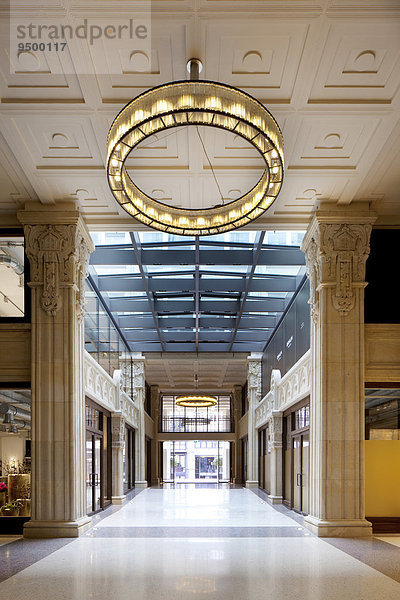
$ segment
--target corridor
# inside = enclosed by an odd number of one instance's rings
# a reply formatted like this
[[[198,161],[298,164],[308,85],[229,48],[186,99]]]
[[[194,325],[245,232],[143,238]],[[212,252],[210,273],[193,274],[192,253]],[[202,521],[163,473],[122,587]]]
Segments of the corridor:
[[[283,508],[276,510],[255,493],[245,489],[226,486],[205,486],[184,485],[163,489],[150,488],[139,493],[122,507],[112,507],[100,516],[94,517],[94,526],[80,538],[73,540],[30,540],[16,539],[0,546],[0,600],[29,598],[35,600],[87,599],[180,600],[207,598],[211,600],[318,600],[394,600],[400,597],[400,555],[399,538],[363,540],[323,540],[313,536]]]

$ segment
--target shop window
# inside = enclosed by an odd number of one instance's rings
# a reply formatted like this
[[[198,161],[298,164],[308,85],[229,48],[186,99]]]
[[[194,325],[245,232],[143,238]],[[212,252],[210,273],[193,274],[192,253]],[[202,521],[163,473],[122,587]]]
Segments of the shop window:
[[[28,272],[28,263],[24,249],[24,240],[23,233],[18,231],[9,233],[0,231],[0,319],[7,321],[26,321],[30,318],[28,307],[29,288],[27,288],[26,283],[29,277]]]
[[[367,440],[400,440],[400,389],[396,388],[379,388],[367,388],[365,391],[365,436]]]
[[[161,403],[162,407],[161,424],[161,432],[186,433],[232,432],[231,405],[231,396],[217,396],[217,405],[207,408],[202,408],[182,407],[176,405],[176,396],[163,396]]]

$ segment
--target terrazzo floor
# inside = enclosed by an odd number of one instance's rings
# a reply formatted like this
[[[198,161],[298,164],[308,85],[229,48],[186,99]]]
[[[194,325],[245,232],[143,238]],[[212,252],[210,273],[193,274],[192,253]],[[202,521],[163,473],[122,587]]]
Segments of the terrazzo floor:
[[[284,510],[277,510],[251,491],[226,487],[205,488],[177,486],[169,489],[146,489],[120,508],[112,507],[103,518],[96,517],[93,527],[77,540],[18,540],[0,545],[0,600],[23,600],[95,599],[170,600],[208,599],[216,600],[400,600],[400,548],[394,537],[388,542],[384,536],[370,540],[325,540],[314,537]]]

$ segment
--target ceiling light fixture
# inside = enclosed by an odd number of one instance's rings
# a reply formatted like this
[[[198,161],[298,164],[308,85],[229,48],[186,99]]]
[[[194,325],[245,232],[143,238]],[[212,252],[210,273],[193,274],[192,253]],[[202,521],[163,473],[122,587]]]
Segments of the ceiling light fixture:
[[[259,102],[248,94],[236,88],[216,82],[197,79],[201,64],[197,59],[192,59],[188,64],[191,80],[172,82],[153,88],[135,98],[123,108],[114,120],[110,128],[107,141],[107,176],[112,193],[121,206],[133,217],[151,227],[168,233],[180,235],[211,235],[225,232],[245,226],[263,214],[276,198],[281,188],[283,177],[283,138],[280,128],[271,113]],[[252,189],[237,199],[208,208],[188,209],[171,206],[147,195],[135,184],[128,173],[125,163],[132,150],[147,138],[166,130],[191,125],[215,127],[229,131],[245,139],[255,147],[264,160],[264,169],[261,177]]]
[[[176,405],[186,407],[193,408],[202,408],[209,407],[217,405],[217,398],[213,396],[203,395],[190,395],[186,396],[181,396],[176,398]]]

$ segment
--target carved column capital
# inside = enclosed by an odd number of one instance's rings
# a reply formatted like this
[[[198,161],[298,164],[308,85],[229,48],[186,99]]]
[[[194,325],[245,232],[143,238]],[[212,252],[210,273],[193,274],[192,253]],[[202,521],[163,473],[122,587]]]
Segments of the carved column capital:
[[[278,448],[282,448],[283,419],[282,412],[277,411],[273,411],[272,415],[268,423],[271,447]]]
[[[120,413],[114,413],[111,417],[111,425],[112,443],[112,447],[116,448],[121,447],[122,449],[125,445],[125,417]]]
[[[40,306],[49,316],[53,316],[60,310],[62,302],[61,289],[67,287],[72,287],[77,291],[76,304],[78,318],[82,318],[84,311],[84,283],[86,278],[90,252],[93,250],[93,244],[78,211],[70,206],[66,210],[43,211],[43,206],[35,210],[26,210],[18,213],[18,218],[24,226],[25,238],[25,248],[30,264],[31,281],[29,285],[40,289]]]
[[[319,294],[322,287],[328,287],[332,289],[332,299],[333,307],[343,316],[347,316],[355,305],[355,288],[365,287],[365,266],[369,251],[369,241],[374,217],[366,215],[359,216],[345,212],[340,217],[337,213],[332,215],[317,213],[304,239],[302,247],[306,257],[307,274],[310,280],[310,301],[312,318],[315,323],[319,313]]]
[[[248,384],[248,391],[249,401],[256,405],[261,399],[261,375],[262,371],[261,368],[262,353],[254,353],[247,358],[248,376],[247,382]]]
[[[145,361],[144,356],[140,358],[133,358],[133,378],[134,388],[137,390],[145,390]]]

